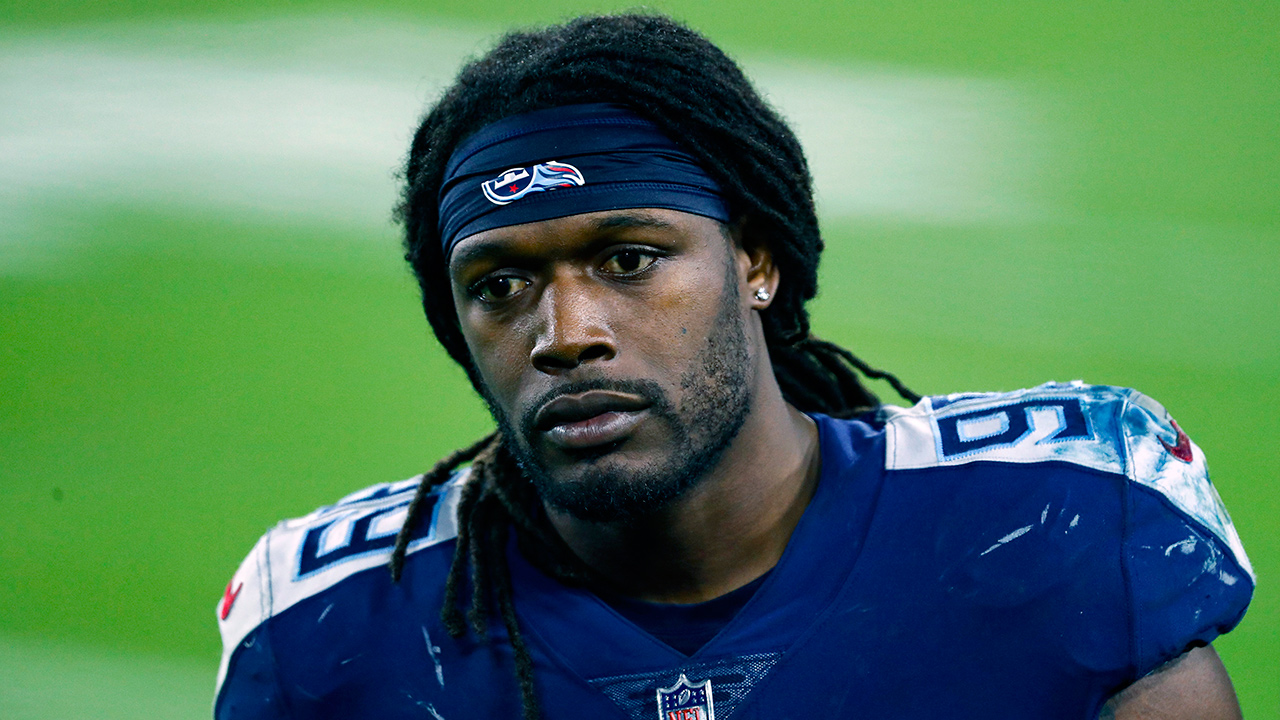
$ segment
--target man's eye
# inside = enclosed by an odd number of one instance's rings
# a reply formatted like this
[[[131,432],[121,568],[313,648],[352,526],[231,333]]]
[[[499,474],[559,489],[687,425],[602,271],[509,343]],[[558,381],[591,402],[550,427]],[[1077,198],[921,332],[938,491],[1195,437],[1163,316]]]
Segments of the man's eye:
[[[528,280],[522,278],[510,276],[500,276],[484,280],[473,286],[472,292],[481,300],[485,302],[495,302],[507,299],[527,288],[530,284]]]
[[[650,266],[657,259],[655,255],[635,250],[627,250],[613,254],[604,264],[603,269],[607,272],[617,274],[630,274],[638,272]]]

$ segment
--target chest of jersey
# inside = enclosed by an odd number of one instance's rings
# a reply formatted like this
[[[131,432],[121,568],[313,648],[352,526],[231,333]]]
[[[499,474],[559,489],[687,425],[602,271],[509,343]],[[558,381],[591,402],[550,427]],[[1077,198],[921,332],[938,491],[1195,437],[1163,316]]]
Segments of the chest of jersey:
[[[1120,521],[1098,509],[1118,506],[1116,480],[1099,476],[1091,489],[1038,472],[1035,492],[993,493],[991,485],[1028,481],[974,465],[962,472],[920,472],[886,480],[881,469],[851,468],[841,476],[831,476],[774,574],[723,631],[694,656],[684,656],[652,638],[590,593],[563,587],[526,564],[515,552],[510,556],[521,628],[531,646],[544,716],[681,720],[719,718],[898,718],[1087,717],[1125,677],[1128,633],[1115,567],[1118,556],[1098,550],[1116,546]],[[490,641],[448,638],[437,619],[441,593],[420,581],[443,576],[437,568],[409,566],[404,584],[392,588],[380,570],[337,586],[275,618],[259,640],[288,639],[278,670],[293,717],[320,718],[516,718],[520,711],[511,652],[501,627],[493,622]]]

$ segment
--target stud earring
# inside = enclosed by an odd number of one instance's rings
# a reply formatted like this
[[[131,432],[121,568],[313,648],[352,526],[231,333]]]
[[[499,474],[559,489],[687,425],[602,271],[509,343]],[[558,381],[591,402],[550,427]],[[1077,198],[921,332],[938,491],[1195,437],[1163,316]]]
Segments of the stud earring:
[[[771,299],[771,294],[765,288],[761,287],[756,290],[754,294],[755,299],[761,302],[766,302]]]

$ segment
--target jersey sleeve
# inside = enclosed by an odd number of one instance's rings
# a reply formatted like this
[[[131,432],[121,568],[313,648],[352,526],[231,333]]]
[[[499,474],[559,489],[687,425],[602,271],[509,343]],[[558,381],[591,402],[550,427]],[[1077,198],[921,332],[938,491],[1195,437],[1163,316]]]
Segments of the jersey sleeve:
[[[355,575],[386,564],[422,476],[417,476],[400,482],[378,484],[356,492],[300,518],[284,520],[263,535],[234,574],[215,610],[223,644],[214,703],[214,717],[253,720],[287,717],[307,697],[294,682],[299,667],[307,667],[309,653],[326,640],[312,628],[300,633],[289,621],[291,610]],[[448,482],[431,490],[432,507],[407,547],[409,555],[439,544],[456,536],[455,511],[467,473],[461,470]]]
[[[272,531],[268,531],[257,543],[233,576],[215,610],[223,643],[223,651],[217,679],[214,702],[214,720],[234,718],[238,720],[273,720],[287,717],[279,687],[275,660],[267,627],[271,606],[271,579],[269,557]]]
[[[1251,599],[1255,578],[1237,532],[1208,474],[1204,456],[1160,404],[1134,391],[1122,407],[1120,422],[1126,447],[1128,483],[1125,513],[1124,561],[1130,593],[1133,631],[1131,652],[1138,678],[1194,646],[1206,643],[1237,626]]]

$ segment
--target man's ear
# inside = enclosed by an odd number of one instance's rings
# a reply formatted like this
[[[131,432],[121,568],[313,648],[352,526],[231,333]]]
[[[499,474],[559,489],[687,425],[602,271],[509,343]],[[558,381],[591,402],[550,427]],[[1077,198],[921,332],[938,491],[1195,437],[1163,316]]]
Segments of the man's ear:
[[[767,241],[753,232],[748,218],[743,217],[727,227],[737,253],[740,272],[744,278],[749,301],[754,309],[763,310],[771,305],[780,281],[780,274],[774,262],[772,250]]]

